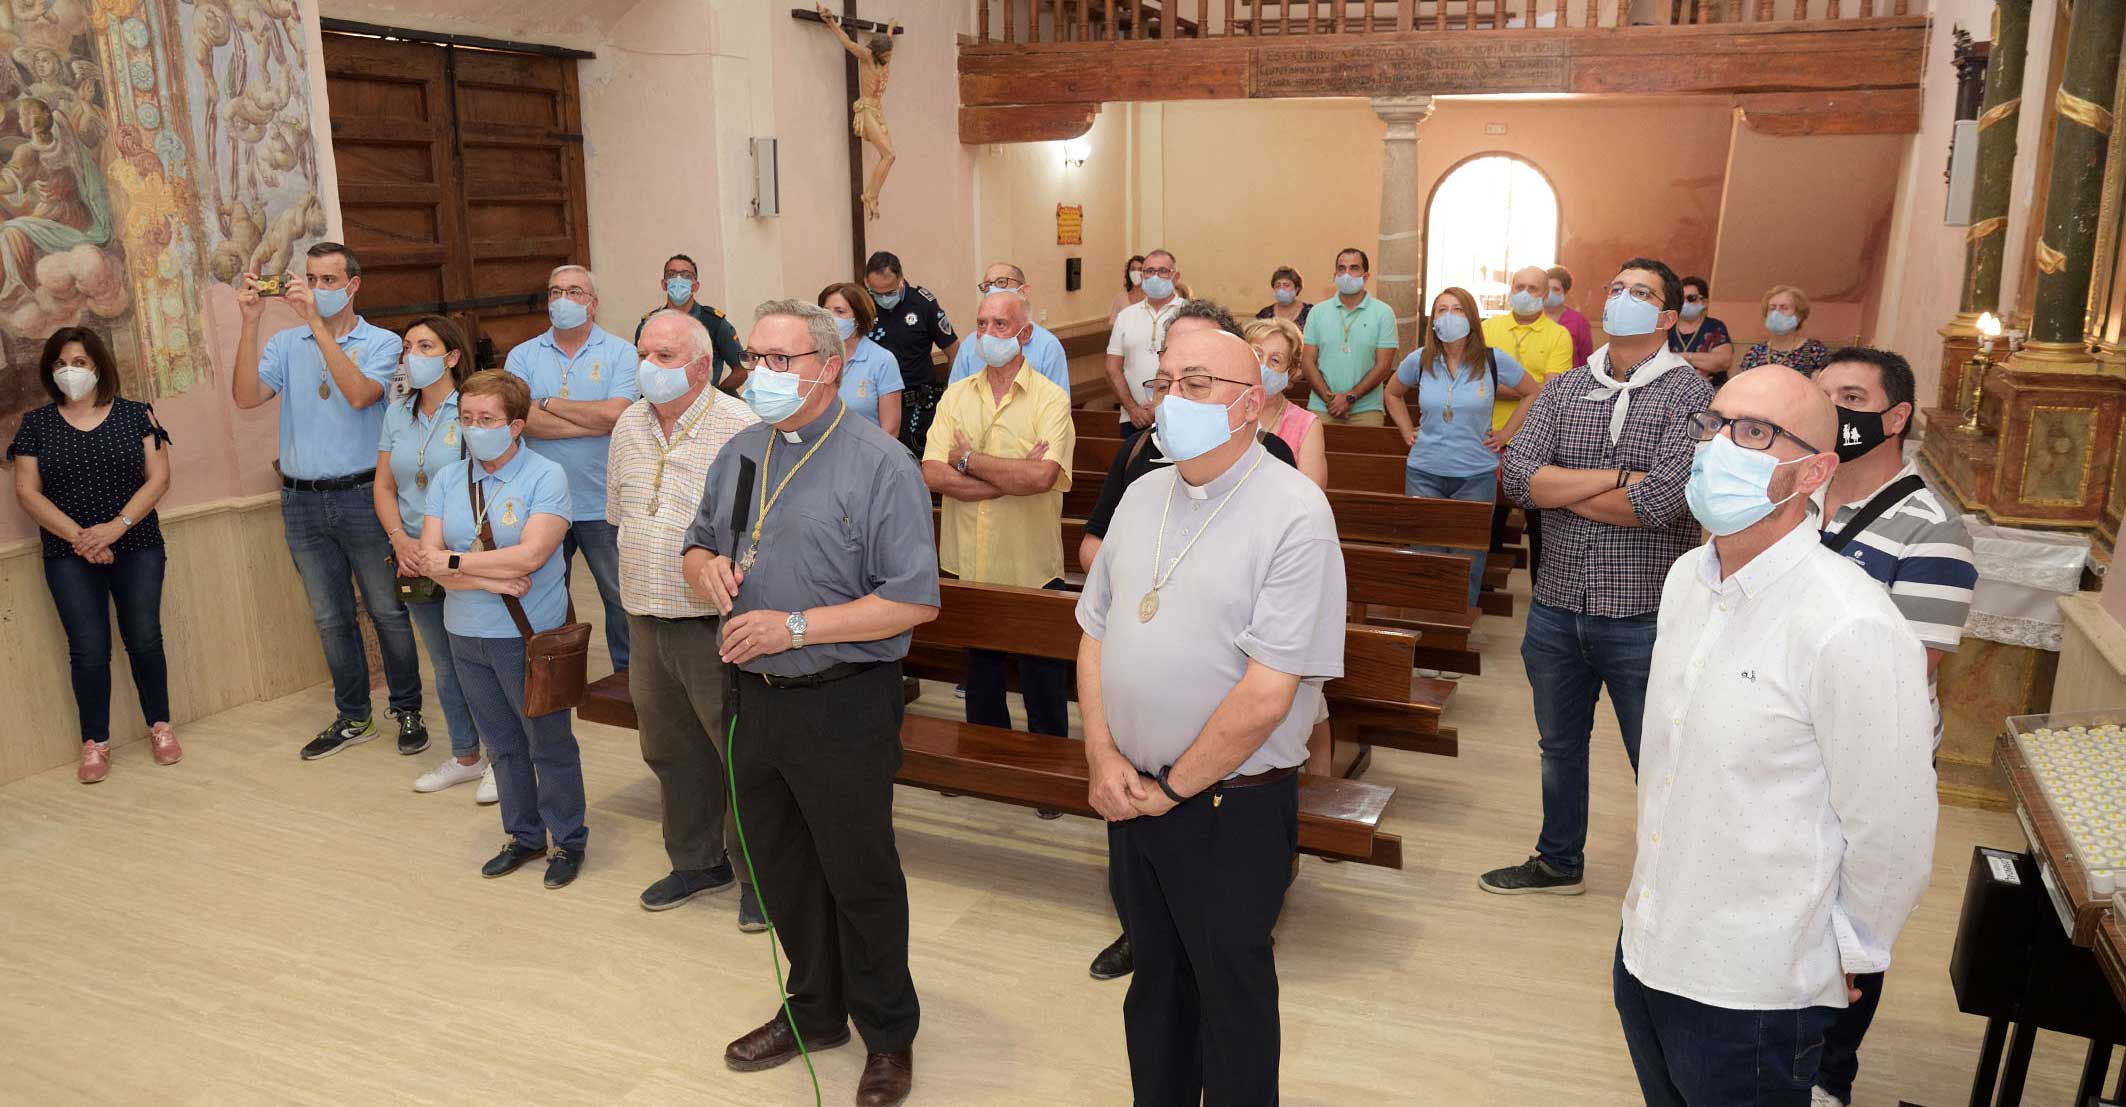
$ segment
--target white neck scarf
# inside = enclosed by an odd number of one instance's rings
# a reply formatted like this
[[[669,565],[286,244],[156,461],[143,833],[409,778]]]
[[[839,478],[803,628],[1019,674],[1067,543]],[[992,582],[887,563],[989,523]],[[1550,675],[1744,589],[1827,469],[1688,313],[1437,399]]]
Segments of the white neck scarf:
[[[1652,359],[1632,373],[1628,381],[1618,382],[1609,373],[1610,347],[1606,345],[1590,356],[1587,366],[1598,388],[1583,398],[1596,401],[1611,400],[1613,404],[1609,422],[1609,440],[1612,447],[1618,442],[1628,414],[1631,392],[1651,384],[1679,365],[1687,367],[1689,363],[1664,347],[1658,350]]]

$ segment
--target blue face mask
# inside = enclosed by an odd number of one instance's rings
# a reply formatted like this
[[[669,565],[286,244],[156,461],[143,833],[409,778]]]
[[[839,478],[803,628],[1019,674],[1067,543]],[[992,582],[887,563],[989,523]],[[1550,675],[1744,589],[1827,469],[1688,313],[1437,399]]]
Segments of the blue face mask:
[[[1704,301],[1692,302],[1687,301],[1680,307],[1680,314],[1684,319],[1695,321],[1704,315],[1706,308]]]
[[[1442,342],[1455,342],[1466,338],[1471,330],[1471,324],[1466,316],[1456,312],[1451,312],[1434,317],[1434,334]]]
[[[1603,330],[1612,337],[1629,337],[1649,334],[1658,330],[1659,307],[1650,301],[1642,302],[1625,293],[1617,293],[1606,302],[1603,317]]]
[[[1746,450],[1724,434],[1696,447],[1685,495],[1693,515],[1715,536],[1733,535],[1760,521],[1793,496],[1775,502],[1769,498],[1769,483],[1780,465],[1796,463],[1807,458],[1782,463],[1765,451]]]
[[[561,296],[550,300],[548,309],[550,322],[558,330],[571,330],[583,325],[589,320],[589,309],[587,305],[565,296]]]
[[[870,292],[871,297],[878,308],[888,311],[892,310],[899,305],[904,295],[905,289],[888,293]]]
[[[1364,289],[1366,277],[1362,274],[1342,273],[1335,275],[1335,285],[1341,295],[1356,295]]]
[[[664,285],[668,298],[673,304],[685,303],[691,296],[695,287],[692,280],[683,276],[674,276],[666,279]]]
[[[507,453],[516,441],[509,424],[494,426],[463,426],[463,439],[470,454],[476,459],[483,462],[493,462]]]
[[[313,301],[321,318],[329,319],[337,316],[347,309],[351,300],[351,294],[345,287],[336,289],[317,289],[313,291]]]
[[[1776,336],[1785,336],[1797,330],[1800,324],[1798,316],[1792,313],[1781,311],[1772,311],[1767,314],[1765,321],[1766,330]]]
[[[835,324],[838,336],[845,342],[855,334],[856,320],[851,317],[835,316]]]
[[[1531,317],[1543,310],[1544,300],[1533,293],[1523,290],[1516,290],[1509,296],[1509,308],[1516,316]]]
[[[442,378],[447,369],[446,360],[448,355],[407,354],[404,359],[410,387],[416,390],[424,389]]]
[[[1544,304],[1547,308],[1554,309],[1564,307],[1565,297],[1562,292],[1552,292],[1545,297]]]
[[[991,367],[1002,367],[1020,356],[1022,347],[1017,337],[977,334],[975,341],[975,352],[983,363]]]
[[[1281,394],[1290,385],[1290,372],[1273,369],[1267,362],[1261,364],[1261,377],[1266,394],[1271,395]]]
[[[1155,427],[1161,452],[1169,460],[1180,462],[1193,459],[1224,445],[1232,436],[1234,429],[1228,425],[1227,416],[1232,406],[1192,401],[1170,394],[1159,402],[1155,412]]]
[[[1298,293],[1296,289],[1279,287],[1272,290],[1277,303],[1281,305],[1288,305],[1296,301]]]
[[[1141,281],[1141,288],[1147,298],[1154,300],[1163,300],[1172,296],[1175,290],[1173,280],[1167,277],[1147,276]]]
[[[787,420],[803,406],[805,398],[801,391],[801,378],[795,373],[773,371],[763,365],[756,367],[748,377],[744,390],[744,400],[763,421],[774,424]]]
[[[640,360],[637,375],[637,384],[644,398],[655,404],[669,403],[685,395],[692,387],[687,374],[687,366],[665,367],[657,365],[648,358]]]

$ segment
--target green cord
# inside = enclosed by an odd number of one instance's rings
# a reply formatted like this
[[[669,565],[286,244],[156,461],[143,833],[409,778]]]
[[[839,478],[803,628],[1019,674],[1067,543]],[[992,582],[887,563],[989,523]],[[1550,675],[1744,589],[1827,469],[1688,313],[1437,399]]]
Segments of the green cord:
[[[771,959],[784,1016],[799,1047],[815,1092],[815,1107],[821,1107],[823,1102],[820,1084],[790,1007],[787,989],[781,972],[773,921],[766,908],[739,814],[735,782],[735,712],[728,728],[725,758],[731,815],[743,858],[764,920],[767,924]]]

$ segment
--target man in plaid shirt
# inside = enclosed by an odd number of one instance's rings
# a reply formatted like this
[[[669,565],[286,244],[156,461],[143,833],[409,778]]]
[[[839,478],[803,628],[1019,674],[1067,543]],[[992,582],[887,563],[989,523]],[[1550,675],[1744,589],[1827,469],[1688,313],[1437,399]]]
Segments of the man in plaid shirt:
[[[1504,456],[1505,492],[1525,508],[1540,511],[1545,538],[1521,653],[1532,689],[1542,762],[1543,822],[1534,857],[1480,877],[1483,890],[1501,894],[1582,894],[1588,812],[1588,760],[1595,705],[1605,685],[1635,771],[1661,588],[1672,563],[1700,541],[1700,530],[1686,503],[1685,490],[1695,446],[1684,417],[1711,404],[1714,388],[1666,343],[1681,306],[1681,284],[1669,265],[1636,257],[1624,263],[1608,290],[1603,327],[1610,340],[1582,366],[1547,381]]]

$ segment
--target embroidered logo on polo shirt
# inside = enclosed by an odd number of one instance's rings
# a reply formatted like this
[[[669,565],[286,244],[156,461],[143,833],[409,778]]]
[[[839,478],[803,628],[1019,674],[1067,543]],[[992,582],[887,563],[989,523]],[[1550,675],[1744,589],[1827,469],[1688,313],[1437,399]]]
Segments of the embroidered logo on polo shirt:
[[[457,442],[457,425],[454,421],[446,425],[444,438],[446,446],[454,446]]]
[[[909,326],[915,326],[919,324],[919,318],[916,312],[910,311],[904,315],[904,323]]]
[[[591,370],[590,380],[597,381],[602,379],[601,372],[603,363],[594,361]]]
[[[515,526],[518,522],[515,499],[506,499],[504,507],[504,512],[500,521],[506,526]]]
[[[869,380],[864,381],[860,381],[857,391],[858,398],[864,398],[868,396],[869,392]]]

